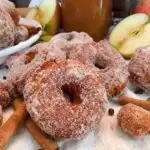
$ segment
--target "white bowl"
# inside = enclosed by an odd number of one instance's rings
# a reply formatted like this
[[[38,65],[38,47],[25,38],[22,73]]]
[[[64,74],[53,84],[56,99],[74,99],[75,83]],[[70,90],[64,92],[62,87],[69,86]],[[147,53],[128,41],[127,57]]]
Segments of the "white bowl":
[[[17,52],[19,52],[27,49],[39,39],[42,33],[41,29],[38,33],[30,37],[28,40],[21,42],[17,45],[16,45],[6,48],[0,50],[0,64],[3,64],[5,60],[8,56],[13,54]],[[31,19],[21,18],[20,20],[20,24],[29,25],[37,27],[41,27],[41,25],[36,21]]]

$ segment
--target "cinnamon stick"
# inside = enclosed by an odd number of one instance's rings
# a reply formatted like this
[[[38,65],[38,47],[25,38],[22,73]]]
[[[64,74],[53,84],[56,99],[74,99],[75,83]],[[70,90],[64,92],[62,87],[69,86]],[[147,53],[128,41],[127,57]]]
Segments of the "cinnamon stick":
[[[58,148],[57,144],[51,137],[47,135],[37,126],[33,120],[29,117],[26,121],[25,124],[26,127],[30,133],[37,142],[41,147],[42,150],[58,150]]]
[[[0,150],[2,150],[4,147],[9,141],[11,137],[15,134],[17,130],[20,126],[21,125],[22,125],[25,120],[25,119],[27,116],[26,106],[25,105],[23,101],[18,99],[17,98],[14,102],[14,106],[15,110],[11,117],[0,127]]]
[[[119,96],[118,103],[121,105],[125,105],[131,103],[141,107],[147,110],[150,110],[150,101],[143,100],[131,98],[126,96],[121,96],[120,98]]]

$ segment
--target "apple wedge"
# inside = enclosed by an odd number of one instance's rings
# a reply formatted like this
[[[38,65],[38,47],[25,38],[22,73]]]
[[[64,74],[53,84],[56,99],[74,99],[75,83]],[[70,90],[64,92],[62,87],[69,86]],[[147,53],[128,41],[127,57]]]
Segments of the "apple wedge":
[[[150,33],[149,16],[148,16],[144,14],[135,14],[126,18],[117,25],[114,29],[110,35],[109,40],[113,47],[117,49],[125,58],[130,58],[131,56],[138,47],[145,46],[150,44]]]
[[[39,6],[36,7],[31,9],[27,15],[26,18],[34,19],[40,22],[44,29],[44,31],[51,35],[53,35],[57,33],[59,29],[60,23],[60,7],[56,0],[42,0]]]
[[[41,36],[39,40],[45,42],[47,42],[51,40],[53,36],[48,35],[46,36]]]
[[[150,23],[147,24],[135,35],[128,38],[128,40],[123,43],[119,50],[122,55],[126,58],[130,58],[137,48],[142,47],[149,45],[150,45]]]

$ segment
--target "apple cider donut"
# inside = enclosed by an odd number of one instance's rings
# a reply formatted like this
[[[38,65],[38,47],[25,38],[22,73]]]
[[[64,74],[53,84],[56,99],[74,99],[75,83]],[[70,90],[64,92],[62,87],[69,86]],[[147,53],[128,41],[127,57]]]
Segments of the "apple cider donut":
[[[19,57],[24,53],[22,52],[18,52],[16,53],[15,53],[7,57],[5,61],[5,64],[8,68],[9,70],[18,58],[19,60]]]
[[[150,92],[150,46],[145,46],[147,47],[144,47],[137,49],[135,53],[133,55],[130,61],[129,65],[128,69],[129,68],[130,77],[129,78],[130,82],[136,86],[146,91],[146,92]]]
[[[32,47],[18,58],[17,59],[13,65],[11,67],[8,74],[8,81],[11,82],[14,87],[18,92],[19,93],[22,95],[22,91],[24,87],[25,81],[28,77],[29,76],[34,72],[35,68],[36,68],[43,62],[47,60],[54,61],[59,61],[67,59],[65,53],[61,51],[55,47],[49,45],[49,43],[40,43],[42,44],[38,44]]]
[[[90,67],[91,67],[91,70],[96,73],[99,78],[104,81],[108,96],[115,96],[119,94],[123,89],[125,87],[128,80],[128,69],[126,61],[124,59],[117,51],[113,50],[107,40],[103,40],[98,43],[93,43],[79,44],[75,46],[72,46],[72,47],[68,56],[70,59],[74,59],[82,62],[86,64]]]
[[[29,32],[27,28],[23,26],[16,26],[15,35],[15,44],[19,44],[19,43],[24,41],[28,39],[29,37]]]
[[[46,43],[38,44],[29,49],[27,52],[19,57],[12,66],[9,72],[9,81],[10,79],[12,83],[19,92],[20,93],[22,93],[22,88],[23,90],[25,80],[26,80],[28,75],[30,76],[35,69],[37,67],[44,61],[49,60],[54,61],[58,61],[65,60],[67,56],[67,50],[69,47],[69,45],[75,45],[79,43],[86,43],[94,41],[85,33],[82,33],[72,32],[70,33],[62,33],[55,36],[52,40],[52,41]],[[68,36],[69,37],[73,39],[67,41]],[[62,50],[65,49],[64,51]]]
[[[0,83],[0,104],[2,107],[3,108],[8,107],[6,106],[10,105],[10,104],[12,100],[12,98],[14,95],[13,87],[10,85],[12,84],[10,84],[6,81],[5,80],[1,80]]]
[[[121,55],[121,54],[114,50],[111,46],[107,40],[103,40],[96,44],[97,54],[94,65],[95,66],[94,68],[98,75],[100,79],[104,79],[102,80],[104,81],[106,90],[107,90],[108,96],[115,96],[121,93],[122,91],[125,87],[128,81],[128,76],[129,76],[127,63]]]
[[[6,48],[6,47],[14,45],[15,37],[14,38],[15,30],[15,25],[11,17],[7,12],[8,11],[6,11],[0,7],[0,49],[2,48]]]
[[[39,67],[32,76],[27,80],[24,90],[24,96],[27,109],[29,113],[32,118],[43,131],[48,134],[55,137],[68,138],[80,138],[84,136],[92,130],[96,128],[105,112],[107,104],[107,98],[105,89],[103,85],[96,77],[93,73],[88,70],[85,65],[77,61],[68,60],[63,62],[59,63],[46,62]]]
[[[149,132],[150,130],[150,115],[149,111],[146,110],[140,107],[133,104],[128,104],[126,105],[120,109],[119,114],[118,112],[118,116],[117,118],[119,126],[123,129],[123,131],[127,133],[135,138],[139,138],[143,136]]]
[[[85,44],[80,44],[72,45],[69,49],[68,54],[67,52],[67,57],[70,59],[76,60],[81,62],[87,65],[92,65],[95,61],[95,60],[97,53],[97,49],[95,47],[95,43],[83,43]]]
[[[87,33],[81,32],[80,33],[78,32],[72,31],[74,32],[65,33],[61,33],[57,35],[52,38],[51,43],[54,45],[56,45],[61,49],[65,51],[67,51],[70,46],[78,44],[91,43],[93,42],[93,40]]]
[[[0,127],[2,125],[3,121],[3,117],[2,106],[0,104]]]
[[[8,0],[0,0],[0,7],[7,11],[7,12],[11,17],[15,24],[18,25],[20,17],[18,12],[16,8],[14,3]]]

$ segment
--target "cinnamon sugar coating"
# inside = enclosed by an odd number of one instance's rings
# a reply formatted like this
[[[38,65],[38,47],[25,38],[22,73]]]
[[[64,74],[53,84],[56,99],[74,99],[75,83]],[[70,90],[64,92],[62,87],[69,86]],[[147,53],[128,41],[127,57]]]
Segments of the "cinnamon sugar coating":
[[[125,86],[128,80],[128,70],[126,62],[119,53],[112,49],[106,40],[96,43],[85,33],[70,32],[72,33],[63,33],[56,36],[50,42],[38,44],[34,46],[16,59],[9,72],[8,79],[19,94],[24,96],[28,111],[32,118],[44,132],[52,136],[70,138],[79,138],[84,136],[88,133],[96,128],[105,112],[107,103],[107,95],[111,96],[119,94]]]
[[[76,60],[81,62],[87,65],[91,65],[95,63],[97,54],[97,49],[95,48],[95,44],[94,42],[92,43],[88,43],[78,44],[70,46],[70,47],[67,53],[67,57],[70,59]]]
[[[7,81],[5,81],[1,80],[0,83],[0,104],[2,107],[3,108],[4,108],[10,105],[10,104],[12,100],[12,96],[14,95],[13,91],[14,93],[13,88]]]
[[[14,38],[15,30],[15,25],[11,17],[4,9],[0,7],[0,48],[6,48],[6,47],[14,45],[15,37]]]
[[[149,111],[147,111],[140,107],[133,104],[128,104],[126,105],[120,109],[119,113],[118,114],[118,118],[117,116],[119,126],[123,129],[122,130],[135,138],[139,138],[143,136],[149,132],[150,130],[150,115]]]
[[[107,40],[103,40],[98,43],[95,43],[79,44],[71,47],[68,56],[70,59],[74,59],[82,62],[92,68],[91,69],[91,70],[96,73],[99,78],[105,82],[105,86],[108,94],[108,96],[115,96],[117,95],[123,90],[127,83],[129,74],[128,71],[128,67],[126,62],[122,56],[116,51],[114,50],[108,42]]]
[[[93,42],[93,40],[87,33],[81,32],[80,33],[78,32],[72,31],[74,32],[65,33],[61,33],[57,35],[52,38],[51,42],[53,45],[57,45],[57,47],[58,47],[62,50],[67,51],[68,49],[69,48],[74,45],[78,44],[91,43]]]
[[[29,37],[29,32],[27,28],[23,26],[16,26],[16,28],[15,32],[16,30],[15,35],[15,44],[19,44],[19,43],[24,41],[28,39]]]
[[[59,63],[46,62],[39,67],[35,72],[35,74],[27,80],[24,90],[24,96],[28,111],[33,120],[37,123],[40,128],[48,134],[56,137],[71,138],[80,138],[84,136],[91,131],[96,128],[105,112],[107,103],[107,99],[106,92],[104,87],[92,72],[90,72],[86,66],[79,62],[71,60],[69,60]]]
[[[20,27],[17,27],[17,26],[19,23],[19,18],[20,18],[14,4],[11,2],[7,0],[0,0],[0,30],[1,28],[0,33],[0,48],[5,48],[11,46],[13,46],[15,44],[15,40],[17,41],[18,40],[18,36],[14,36],[17,34],[15,33],[20,33],[21,31],[20,32]],[[22,33],[24,33],[23,30]],[[17,37],[17,40],[16,39]]]
[[[53,39],[52,41],[44,43],[38,44],[32,47],[17,59],[10,69],[8,77],[9,80],[19,92],[21,95],[25,82],[25,80],[34,72],[35,68],[36,68],[45,61],[50,60],[48,61],[53,61],[57,62],[68,59],[67,58],[67,55],[68,51],[66,50],[70,47],[68,46],[75,45],[78,43],[85,43],[92,42],[92,40],[86,33],[82,33],[73,32],[69,33],[64,33],[57,35]],[[66,37],[71,35],[74,38],[70,41],[67,41],[67,39],[63,39]],[[62,43],[62,45],[60,41],[64,41]],[[61,38],[60,40],[58,39]],[[65,46],[68,45],[67,47]]]
[[[137,50],[132,57],[130,61],[129,65],[128,69],[129,67],[130,78],[129,78],[131,83],[132,83],[136,86],[146,91],[146,92],[150,92],[150,46],[146,46],[148,47],[144,47],[137,49]]]
[[[32,47],[17,59],[10,69],[9,73],[8,74],[8,79],[20,94],[22,94],[22,91],[24,87],[26,79],[34,72],[35,68],[36,68],[43,62],[47,60],[54,61],[59,61],[64,60],[66,59],[66,55],[61,51],[59,49],[55,48],[51,45],[48,43],[40,43],[42,44],[38,44]]]
[[[19,23],[19,18],[20,20],[19,12],[18,14],[16,7],[15,9],[15,4],[12,2],[8,0],[0,0],[0,7],[1,7],[7,11],[8,13],[8,15],[9,13],[11,17],[16,25]]]
[[[123,89],[125,87],[128,80],[128,70],[126,62],[119,53],[112,49],[112,48],[109,43],[105,40],[98,43],[94,43],[90,37],[86,34],[80,33],[73,32],[69,33],[63,33],[54,37],[52,41],[46,43],[38,44],[30,49],[24,54],[18,60],[12,67],[10,71],[10,76],[9,76],[13,83],[18,88],[20,93],[21,93],[24,86],[24,82],[28,75],[32,74],[34,69],[36,68],[45,61],[49,60],[52,61],[59,61],[69,59],[77,60],[89,66],[93,72],[95,72],[99,78],[105,82],[105,86],[108,94],[106,95],[111,96],[118,95]],[[27,64],[25,59],[27,59],[26,56],[27,55],[31,53],[31,51],[35,51],[35,56],[31,56],[36,58],[29,58],[31,59]],[[68,37],[69,35],[73,38],[71,41],[67,41]],[[84,36],[86,38],[83,40]],[[63,41],[61,44],[60,40],[61,41]],[[34,62],[34,66],[33,64],[32,62]],[[67,38],[65,39],[62,38]]]
[[[7,66],[9,70],[18,58],[19,60],[19,57],[24,53],[22,52],[18,52],[16,53],[11,55],[6,58],[5,63]]]
[[[3,121],[3,115],[2,110],[2,106],[0,104],[0,127],[2,125]]]
[[[129,76],[127,63],[120,53],[119,53],[114,49],[112,47],[108,41],[107,40],[103,40],[96,44],[97,51],[97,55],[95,65],[95,72],[96,70],[98,77],[104,80],[106,91],[107,89],[108,96],[115,96],[121,93],[121,92],[125,87],[128,81],[128,76]]]
[[[0,32],[0,49],[9,47],[19,43],[26,40],[29,36],[28,29],[19,25],[20,16],[14,4],[8,0],[0,0]]]

